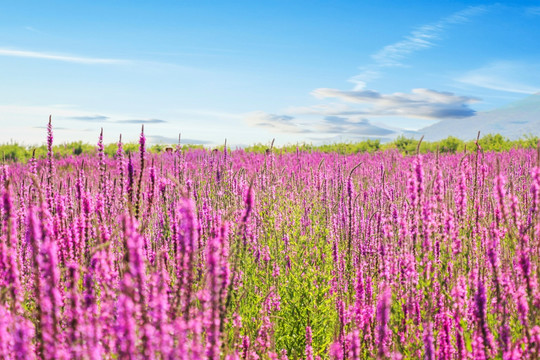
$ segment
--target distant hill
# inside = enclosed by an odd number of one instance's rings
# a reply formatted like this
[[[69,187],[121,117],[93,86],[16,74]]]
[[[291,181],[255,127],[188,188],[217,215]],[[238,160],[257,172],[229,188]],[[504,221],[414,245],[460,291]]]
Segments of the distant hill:
[[[472,117],[460,119],[451,119],[443,120],[431,126],[418,130],[418,134],[424,135],[425,140],[432,141],[437,141],[452,136],[465,140],[469,140],[476,137],[479,130],[482,135],[497,133],[512,140],[520,138],[526,135],[540,136],[540,92],[532,95],[501,108],[479,113]]]

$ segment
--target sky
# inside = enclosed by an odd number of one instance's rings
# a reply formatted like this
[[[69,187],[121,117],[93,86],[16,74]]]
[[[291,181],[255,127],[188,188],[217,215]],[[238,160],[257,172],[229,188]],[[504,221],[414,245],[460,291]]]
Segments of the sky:
[[[221,144],[226,140],[229,145],[238,146],[275,141],[279,144],[324,143],[372,138],[388,139],[420,129],[442,120],[472,118],[478,112],[491,110],[540,91],[540,2],[392,1],[320,1],[316,0],[220,1],[30,1],[20,0],[0,2],[0,143],[15,142],[29,146],[45,143],[48,117],[52,116],[56,144],[74,141],[96,143],[102,127],[105,143],[115,142],[121,133],[124,141],[137,141],[143,123],[148,141],[154,143],[176,143],[180,132],[184,143]]]

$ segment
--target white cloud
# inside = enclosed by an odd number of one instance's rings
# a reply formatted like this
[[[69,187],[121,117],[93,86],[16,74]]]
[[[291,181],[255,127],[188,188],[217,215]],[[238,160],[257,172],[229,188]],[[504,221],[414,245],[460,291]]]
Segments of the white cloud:
[[[178,138],[158,135],[146,135],[146,138],[149,143],[154,144],[177,144],[178,142]],[[206,140],[196,139],[181,138],[181,144],[200,144],[204,145],[206,144],[210,144],[211,142]]]
[[[245,120],[250,126],[261,127],[266,128],[274,132],[285,133],[306,133],[311,132],[311,130],[292,121],[296,118],[286,115],[280,115],[272,114],[261,111],[257,111],[248,114],[245,116]]]
[[[411,53],[434,46],[434,41],[439,39],[444,30],[450,25],[462,23],[466,22],[471,17],[486,11],[486,7],[482,6],[470,7],[464,10],[457,12],[434,23],[421,26],[406,36],[404,40],[386,46],[378,52],[371,56],[379,66],[402,66],[401,60]]]
[[[402,61],[408,56],[418,51],[429,48],[435,45],[436,41],[440,40],[443,33],[451,26],[457,24],[464,23],[474,16],[478,15],[487,11],[488,7],[484,6],[472,6],[441,19],[437,22],[420,26],[404,37],[404,39],[395,43],[385,46],[380,50],[371,56],[374,61],[372,64],[362,67],[360,73],[348,80],[356,84],[355,90],[361,89],[368,82],[379,77],[383,68],[388,67],[406,66]]]
[[[413,89],[411,93],[404,93],[382,94],[373,90],[360,90],[346,91],[334,89],[322,88],[313,91],[312,94],[316,97],[321,99],[328,98],[336,98],[350,104],[361,105],[368,104],[368,106],[357,106],[344,109],[343,107],[335,109],[329,107],[313,111],[326,115],[353,115],[376,116],[393,116],[434,119],[451,118],[462,118],[474,115],[475,111],[470,108],[469,104],[479,100],[475,98],[464,96],[459,96],[449,92],[444,92],[428,89]]]
[[[274,132],[283,133],[312,133],[336,135],[351,135],[365,137],[385,137],[394,135],[395,131],[386,127],[372,124],[369,120],[356,116],[326,116],[320,121],[310,124],[298,124],[294,122],[294,117],[287,115],[281,115],[271,114],[260,111],[248,114],[245,118],[246,122],[252,126],[266,128]]]
[[[378,65],[383,67],[388,66],[403,66],[401,60],[413,52],[433,46],[433,40],[437,39],[444,28],[442,25],[425,25],[414,31],[403,40],[399,42],[385,46],[382,50],[372,55],[372,57]]]
[[[531,64],[522,62],[504,61],[498,61],[486,65],[486,66],[470,71],[455,79],[458,82],[465,84],[488,89],[523,94],[532,94],[540,91],[540,85],[532,85],[535,84],[540,84],[540,64]]]
[[[400,41],[386,46],[371,56],[373,62],[360,68],[360,73],[347,80],[355,84],[354,89],[350,91],[325,88],[313,90],[312,95],[322,100],[333,98],[345,103],[326,103],[309,107],[293,107],[288,109],[288,113],[307,115],[324,116],[323,120],[311,125],[314,129],[326,133],[355,133],[367,135],[387,135],[395,132],[372,124],[365,117],[385,117],[424,119],[462,118],[473,116],[476,112],[468,106],[479,99],[428,89],[414,89],[409,93],[382,94],[374,90],[367,89],[367,83],[380,77],[384,69],[390,67],[405,66],[403,60],[415,52],[434,46],[441,38],[444,32],[453,25],[464,23],[474,16],[487,11],[487,6],[472,6],[443,18],[436,22],[418,27]],[[287,115],[279,115],[257,112],[249,115],[246,120],[250,125],[269,128],[274,131],[295,133],[307,131],[305,126],[301,128],[293,122],[294,118]]]
[[[109,114],[105,115],[84,110],[72,105],[47,105],[43,106],[31,105],[24,106],[20,105],[0,105],[0,122],[4,119],[12,119],[24,125],[45,122],[50,114],[55,122],[68,123],[75,127],[81,127],[76,123],[110,124],[161,124],[168,123],[168,121],[154,118],[139,118],[123,114]]]
[[[70,142],[74,139],[86,141],[92,143],[96,141],[101,126],[105,129],[104,136],[106,142],[117,142],[118,135],[122,133],[127,141],[138,141],[141,123],[149,124],[150,131],[161,131],[165,133],[170,133],[174,126],[169,121],[148,117],[139,118],[131,114],[113,113],[102,114],[99,110],[87,110],[74,105],[18,105],[0,104],[0,123],[2,127],[0,134],[0,143],[6,142],[13,138],[18,139],[26,144],[34,144],[41,143],[46,140],[46,131],[42,131],[43,126],[47,125],[49,115],[52,115],[53,130],[64,130],[60,133],[55,133],[55,143]]]
[[[326,116],[322,124],[318,125],[317,127],[320,132],[330,134],[343,134],[365,136],[372,136],[376,137],[387,136],[394,134],[394,131],[387,128],[374,125],[367,119],[362,118],[358,119],[336,116]]]
[[[127,62],[126,60],[103,58],[85,57],[70,55],[66,55],[54,54],[46,52],[42,52],[23,50],[19,50],[3,48],[0,48],[0,56],[40,59],[58,61],[74,63],[87,64],[118,64]]]
[[[380,77],[381,73],[379,70],[375,70],[375,67],[369,68],[371,67],[364,67],[366,68],[361,68],[362,72],[352,77],[348,81],[355,84],[354,90],[361,90],[367,87],[367,83]]]

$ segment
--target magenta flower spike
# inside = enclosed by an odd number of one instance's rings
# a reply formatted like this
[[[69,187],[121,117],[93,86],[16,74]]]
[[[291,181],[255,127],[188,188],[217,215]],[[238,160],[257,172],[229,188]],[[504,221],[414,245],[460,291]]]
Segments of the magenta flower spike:
[[[377,334],[378,356],[387,356],[388,352],[387,348],[389,339],[388,340],[389,331],[388,327],[388,323],[390,319],[390,311],[392,299],[392,294],[391,290],[389,286],[383,283],[381,284],[381,288],[377,305]]]
[[[355,144],[339,147],[318,148],[305,146],[213,150],[186,145],[173,155],[174,149],[149,146],[143,128],[136,144],[117,142],[115,157],[106,156],[102,132],[95,151],[86,154],[86,147],[53,146],[52,121],[47,128],[47,147],[37,148],[28,163],[7,158],[0,165],[0,358],[15,359],[327,359],[537,359],[540,355],[540,297],[538,289],[540,259],[540,169],[536,150],[519,148],[506,151],[488,151],[489,145],[461,151],[406,155],[395,149],[372,152],[356,151]]]
[[[308,360],[313,360],[313,356],[312,337],[312,331],[310,326],[307,326],[306,329],[306,339],[305,344],[306,342],[305,349],[305,359]]]

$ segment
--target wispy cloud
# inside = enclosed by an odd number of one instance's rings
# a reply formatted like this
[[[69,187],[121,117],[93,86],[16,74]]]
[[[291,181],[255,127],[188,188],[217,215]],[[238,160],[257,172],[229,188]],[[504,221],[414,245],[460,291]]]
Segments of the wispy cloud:
[[[320,88],[313,91],[312,95],[325,101],[319,105],[301,108],[290,108],[286,113],[319,117],[318,121],[307,124],[299,125],[293,116],[271,114],[263,112],[255,112],[248,115],[245,120],[249,124],[278,132],[301,133],[316,132],[328,134],[368,136],[393,136],[402,131],[372,124],[366,117],[420,118],[425,119],[465,118],[475,115],[475,111],[469,105],[479,99],[430,89],[414,89],[409,93],[400,93],[384,94],[374,90],[367,89],[367,83],[379,78],[385,68],[406,66],[405,60],[414,53],[435,46],[442,38],[445,32],[452,26],[467,22],[473,17],[487,11],[489,7],[483,6],[473,6],[452,14],[435,22],[418,27],[399,41],[388,45],[371,55],[371,62],[360,68],[361,72],[348,80],[356,85],[352,91],[326,88]],[[341,103],[329,103],[328,99],[338,99]]]
[[[256,111],[258,112],[253,112],[246,115],[245,120],[250,126],[261,127],[266,128],[274,132],[283,133],[307,133],[312,131],[292,121],[296,118],[286,115],[280,115],[272,114],[261,111]]]
[[[75,116],[61,117],[69,120],[73,120],[89,122],[103,122],[123,124],[158,124],[167,123],[168,121],[160,119],[137,119],[117,120],[113,120],[110,116],[100,115],[86,115],[84,116]]]
[[[348,80],[356,85],[355,90],[363,89],[367,83],[379,77],[383,68],[392,67],[405,66],[404,61],[407,57],[418,51],[433,47],[441,38],[443,34],[450,26],[467,22],[471,18],[487,11],[488,7],[484,6],[473,6],[457,12],[441,19],[433,23],[420,26],[404,37],[403,40],[384,46],[382,49],[371,55],[373,63],[361,67],[361,72]]]
[[[116,123],[135,124],[152,124],[167,123],[167,121],[166,120],[158,119],[131,119],[127,120],[123,120],[113,121]]]
[[[319,129],[326,131],[334,131],[338,133],[357,132],[365,134],[382,135],[387,135],[395,133],[391,130],[372,125],[365,117],[386,117],[431,119],[464,118],[475,115],[475,111],[469,107],[471,103],[478,101],[478,99],[430,89],[414,89],[409,93],[398,93],[384,94],[374,90],[367,89],[367,83],[379,78],[385,69],[393,67],[406,67],[406,59],[414,53],[433,47],[443,38],[444,33],[453,26],[467,22],[473,17],[488,11],[489,7],[485,6],[472,6],[457,12],[433,22],[418,27],[405,36],[399,41],[385,46],[378,51],[371,55],[372,62],[360,68],[361,72],[348,80],[356,85],[351,91],[325,88],[316,89],[311,94],[322,100],[331,99],[341,100],[342,104],[324,104],[314,107],[295,110],[299,114],[306,114],[326,116]],[[344,123],[335,123],[335,119],[343,119]]]
[[[162,136],[158,135],[147,135],[146,138],[149,143],[158,144],[174,144],[178,143],[178,138]],[[210,144],[211,142],[209,141],[197,139],[182,138],[181,141],[182,144],[194,144],[199,145]]]
[[[93,126],[99,125],[130,124],[165,124],[170,122],[166,120],[155,118],[138,118],[135,116],[123,114],[101,114],[80,109],[76,106],[67,104],[61,105],[36,106],[32,105],[23,106],[17,105],[4,105],[0,104],[0,114],[13,116],[18,118],[33,119],[42,119],[46,120],[51,113],[54,122],[59,121],[65,123],[70,123],[70,126],[75,126],[75,122],[91,124]]]
[[[358,104],[362,105],[366,104],[369,106],[353,107],[332,109],[331,107],[321,109],[315,109],[314,112],[326,115],[352,115],[375,116],[392,116],[433,119],[454,118],[462,118],[475,115],[475,111],[469,107],[469,104],[478,101],[477,97],[459,96],[449,92],[444,92],[428,89],[413,89],[411,93],[404,93],[382,94],[373,90],[360,90],[346,91],[334,89],[322,88],[312,92],[313,95],[321,99],[330,98],[336,98],[350,104]]]
[[[71,55],[56,54],[45,52],[12,49],[4,48],[0,48],[0,56],[16,57],[21,58],[29,58],[38,59],[49,60],[73,63],[86,64],[117,64],[126,63],[129,61],[119,59],[103,58],[87,57]]]
[[[449,26],[466,22],[472,17],[485,12],[486,6],[475,6],[455,13],[434,23],[421,26],[410,33],[403,40],[393,44],[388,45],[372,56],[378,66],[402,66],[402,60],[407,56],[417,51],[425,49],[434,46],[436,40],[439,40],[442,34]]]
[[[372,124],[368,119],[352,120],[346,117],[332,116],[326,116],[322,124],[318,126],[318,131],[329,134],[345,134],[365,136],[387,136],[393,134],[395,131]]]
[[[58,120],[74,120],[84,122],[108,121],[109,117],[80,109],[75,105],[66,104],[46,105],[12,105],[0,104],[0,113],[20,118],[32,119],[32,121],[40,121],[41,118],[45,123],[50,115],[52,115],[53,121]]]
[[[104,122],[108,120],[109,118],[108,116],[100,115],[96,115],[94,116],[75,116],[69,117],[69,119],[81,121],[94,122]]]
[[[514,93],[527,94],[532,94],[540,91],[540,86],[531,84],[540,84],[540,64],[532,64],[523,62],[507,61],[499,61],[488,64],[483,67],[470,71],[455,79],[458,82],[465,84],[488,89]]]
[[[286,115],[278,115],[261,112],[248,114],[246,120],[250,125],[269,129],[272,131],[280,133],[305,133],[303,134],[313,133],[335,135],[349,135],[367,137],[375,137],[388,136],[394,134],[393,130],[373,124],[368,120],[357,116],[327,116],[320,122],[312,124],[298,124],[293,122],[294,117]]]

